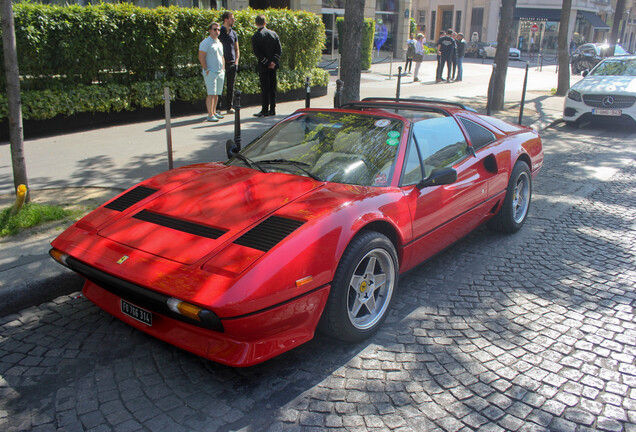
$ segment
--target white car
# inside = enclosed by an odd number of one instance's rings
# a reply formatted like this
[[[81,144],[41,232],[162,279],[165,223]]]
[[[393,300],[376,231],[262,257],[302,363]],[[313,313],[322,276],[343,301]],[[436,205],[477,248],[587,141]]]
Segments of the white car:
[[[565,97],[563,120],[571,124],[582,120],[605,119],[624,119],[636,122],[636,56],[611,57],[604,60],[594,67],[583,79],[572,86]]]
[[[482,48],[482,56],[485,58],[494,58],[496,53],[496,49],[498,44],[497,42],[491,42]],[[509,50],[509,59],[514,59],[519,60],[521,56],[520,50],[516,48],[510,47]]]

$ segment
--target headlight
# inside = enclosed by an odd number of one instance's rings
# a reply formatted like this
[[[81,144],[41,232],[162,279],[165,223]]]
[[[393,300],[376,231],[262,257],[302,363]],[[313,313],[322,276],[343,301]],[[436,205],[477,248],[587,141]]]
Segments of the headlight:
[[[580,102],[582,101],[582,97],[580,93],[574,90],[569,90],[568,93],[568,98],[578,102]]]

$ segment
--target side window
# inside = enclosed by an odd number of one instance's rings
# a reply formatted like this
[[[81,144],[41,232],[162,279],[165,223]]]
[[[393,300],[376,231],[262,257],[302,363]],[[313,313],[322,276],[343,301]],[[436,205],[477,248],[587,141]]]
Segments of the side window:
[[[424,169],[424,178],[428,177],[434,169],[453,166],[458,162],[468,156],[468,147],[464,136],[459,126],[453,117],[444,117],[425,120],[415,124],[413,133],[418,146]]]
[[[492,132],[476,123],[466,119],[460,117],[460,121],[465,128],[467,132],[470,139],[472,145],[475,150],[477,150],[483,147],[496,140],[496,136]]]
[[[412,138],[409,143],[407,156],[405,162],[401,184],[403,186],[415,184],[419,183],[420,180],[422,180],[422,172],[420,159],[415,142]]]

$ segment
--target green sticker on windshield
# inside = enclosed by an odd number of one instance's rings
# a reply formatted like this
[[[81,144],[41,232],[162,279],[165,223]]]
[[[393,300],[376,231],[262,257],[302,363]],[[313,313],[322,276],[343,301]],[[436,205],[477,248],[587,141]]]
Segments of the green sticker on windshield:
[[[391,131],[387,133],[390,138],[398,138],[400,135],[401,134],[397,131]]]
[[[396,138],[390,138],[385,142],[389,145],[394,146],[398,144],[399,142],[400,141]]]

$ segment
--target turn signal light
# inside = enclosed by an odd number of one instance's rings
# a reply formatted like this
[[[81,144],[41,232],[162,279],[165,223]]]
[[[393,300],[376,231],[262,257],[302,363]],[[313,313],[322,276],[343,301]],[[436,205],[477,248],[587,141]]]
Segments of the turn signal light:
[[[69,257],[69,255],[64,253],[61,251],[54,248],[52,248],[49,252],[50,256],[54,259],[59,263],[67,267],[69,267],[66,261]]]
[[[311,276],[307,276],[296,281],[296,286],[299,287],[303,285],[307,284],[313,281],[313,277]]]
[[[203,309],[199,307],[179,300],[175,298],[169,298],[166,302],[169,309],[174,312],[197,321],[201,321],[199,314]]]

